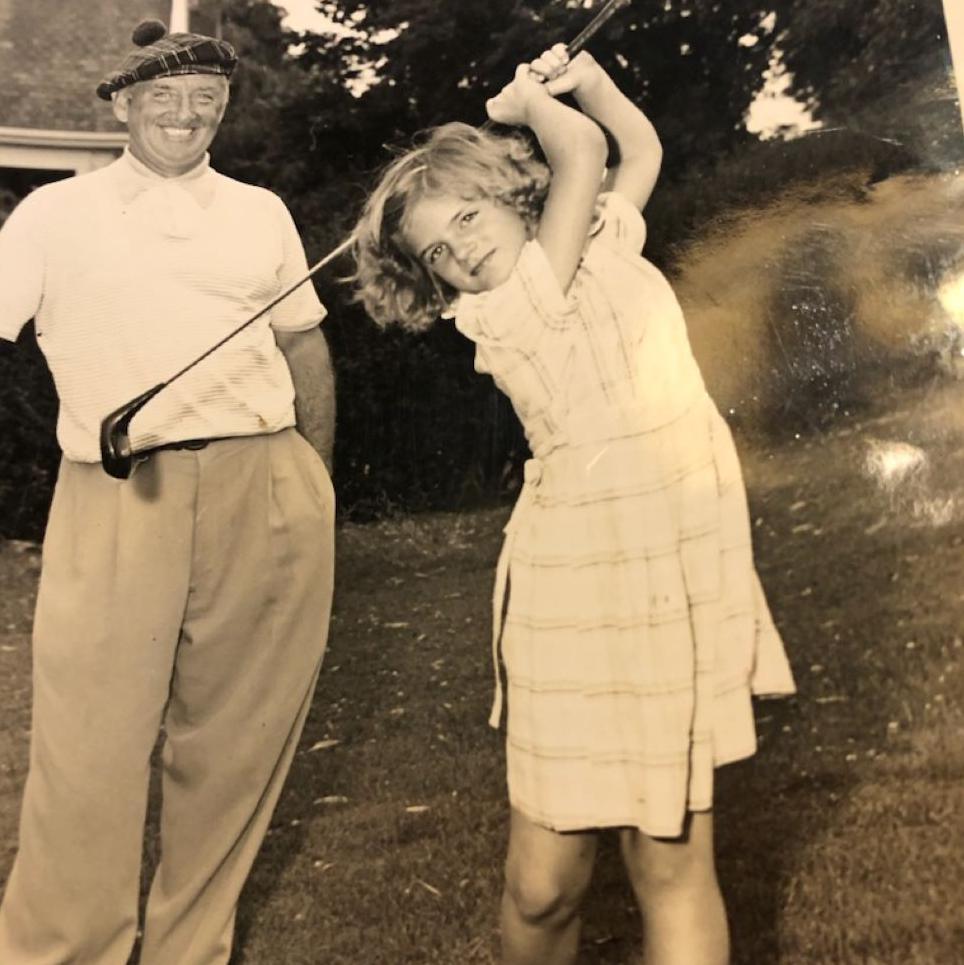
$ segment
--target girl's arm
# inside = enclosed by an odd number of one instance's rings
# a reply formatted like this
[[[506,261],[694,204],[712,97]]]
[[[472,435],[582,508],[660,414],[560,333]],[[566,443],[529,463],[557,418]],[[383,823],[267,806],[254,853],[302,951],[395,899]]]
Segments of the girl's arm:
[[[607,154],[605,137],[597,124],[584,115],[554,99],[544,85],[533,75],[529,65],[519,65],[513,81],[486,105],[490,117],[499,123],[529,126],[538,138],[552,172],[552,178],[537,232],[537,237],[564,292],[568,289],[580,261],[592,219]]]
[[[582,110],[610,132],[619,149],[619,163],[607,173],[607,187],[620,193],[642,210],[649,198],[658,176],[662,159],[662,149],[657,133],[648,119],[622,92],[588,52],[580,52],[570,63],[564,45],[558,44],[532,64],[533,70],[546,78],[545,88],[552,96],[571,91]]]

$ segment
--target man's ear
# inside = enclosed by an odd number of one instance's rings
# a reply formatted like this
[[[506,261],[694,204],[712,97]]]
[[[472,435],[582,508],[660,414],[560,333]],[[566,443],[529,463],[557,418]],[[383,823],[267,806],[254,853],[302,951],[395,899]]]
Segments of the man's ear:
[[[113,93],[111,97],[113,113],[117,120],[126,124],[128,120],[129,112],[130,92],[126,89],[122,89]]]

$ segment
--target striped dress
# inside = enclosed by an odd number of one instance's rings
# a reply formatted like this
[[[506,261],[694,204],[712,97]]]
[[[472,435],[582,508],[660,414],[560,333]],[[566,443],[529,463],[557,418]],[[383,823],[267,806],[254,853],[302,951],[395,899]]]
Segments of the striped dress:
[[[665,277],[639,254],[645,239],[644,219],[627,200],[611,192],[600,197],[598,216],[569,292],[564,295],[538,241],[526,242],[511,278],[493,291],[460,297],[455,325],[476,344],[475,369],[490,374],[512,402],[532,449],[522,493],[508,525],[497,573],[493,613],[497,687],[491,723],[498,727],[502,713],[501,661],[506,678],[508,790],[512,805],[535,822],[558,831],[619,826],[635,827],[652,836],[678,836],[687,811],[712,808],[713,767],[752,755],[757,745],[750,694],[788,694],[794,691],[793,677],[754,569],[745,491],[731,434],[706,390],[691,351],[680,307]]]

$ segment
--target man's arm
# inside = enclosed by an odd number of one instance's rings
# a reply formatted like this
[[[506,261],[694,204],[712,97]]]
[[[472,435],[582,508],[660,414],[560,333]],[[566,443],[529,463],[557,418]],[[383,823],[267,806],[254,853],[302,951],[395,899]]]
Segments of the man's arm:
[[[302,332],[275,332],[276,341],[287,362],[295,389],[295,408],[297,428],[322,458],[330,474],[333,474],[333,452],[336,410],[334,376],[327,342],[319,327]]]
[[[0,339],[15,343],[27,322],[38,313],[43,295],[45,280],[45,258],[39,239],[39,224],[47,214],[44,205],[38,204],[46,195],[39,189],[16,206],[0,227]]]

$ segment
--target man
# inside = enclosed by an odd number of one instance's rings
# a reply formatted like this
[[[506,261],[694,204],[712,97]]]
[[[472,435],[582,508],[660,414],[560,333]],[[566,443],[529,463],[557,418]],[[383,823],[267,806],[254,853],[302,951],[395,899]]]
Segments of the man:
[[[187,33],[167,35],[156,21],[135,30],[136,48],[98,90],[130,132],[124,156],[100,171],[46,186],[24,200],[0,231],[0,335],[12,340],[32,317],[61,401],[57,434],[64,456],[48,523],[34,631],[34,697],[30,765],[24,796],[18,853],[0,912],[0,961],[5,965],[125,965],[135,940],[140,864],[151,752],[163,724],[161,857],[148,898],[141,957],[142,965],[211,965],[228,961],[238,896],[268,825],[307,713],[326,638],[333,578],[333,494],[329,478],[334,406],[330,359],[318,324],[326,313],[307,283],[149,403],[130,425],[134,448],[154,450],[126,481],[110,478],[99,464],[98,430],[105,414],[174,373],[306,273],[305,255],[289,214],[277,196],[212,172],[206,153],[225,111],[235,51],[221,40]]]

